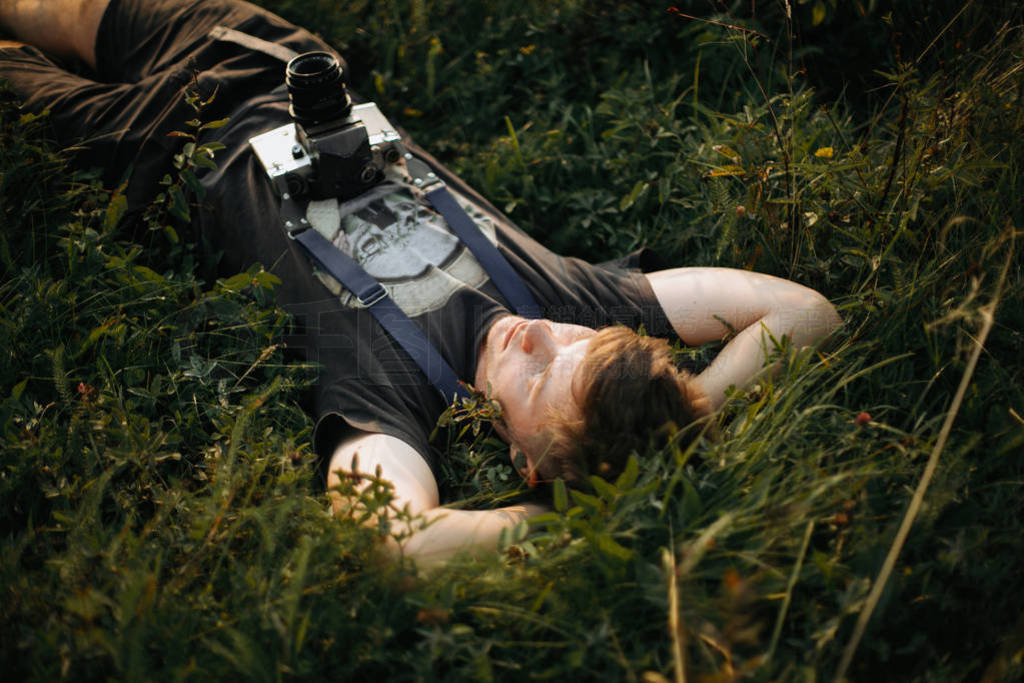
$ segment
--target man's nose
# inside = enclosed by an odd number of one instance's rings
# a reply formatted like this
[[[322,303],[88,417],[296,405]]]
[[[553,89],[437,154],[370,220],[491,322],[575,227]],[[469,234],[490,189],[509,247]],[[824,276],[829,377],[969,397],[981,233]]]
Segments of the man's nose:
[[[555,343],[550,327],[543,320],[531,320],[525,327],[523,335],[522,348],[525,353],[533,355],[534,354],[549,353],[553,350]]]

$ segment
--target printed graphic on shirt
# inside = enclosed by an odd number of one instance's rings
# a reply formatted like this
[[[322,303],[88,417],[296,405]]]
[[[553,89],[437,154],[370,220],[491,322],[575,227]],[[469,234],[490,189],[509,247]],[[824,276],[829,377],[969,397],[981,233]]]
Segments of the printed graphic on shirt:
[[[311,201],[305,214],[311,225],[340,249],[349,255],[382,284],[399,307],[412,317],[440,309],[460,285],[477,288],[487,281],[488,275],[465,246],[449,231],[443,218],[427,203],[418,197],[402,167],[398,167],[385,182],[353,200],[340,204],[335,200]],[[496,243],[496,231],[492,220],[460,195],[452,192],[458,202],[491,243]],[[318,276],[345,305],[356,307],[361,304],[329,274],[318,271]]]

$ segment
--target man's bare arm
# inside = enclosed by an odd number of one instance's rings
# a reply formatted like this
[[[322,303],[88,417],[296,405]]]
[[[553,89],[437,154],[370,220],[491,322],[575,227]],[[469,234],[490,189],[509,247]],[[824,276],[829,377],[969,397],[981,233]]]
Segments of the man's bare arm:
[[[778,339],[787,336],[796,347],[809,345],[829,334],[842,323],[834,307],[816,291],[787,280],[763,274],[724,268],[678,268],[647,274],[652,288],[676,332],[685,343],[695,345],[723,338],[732,332],[738,333],[722,350],[712,363],[698,378],[706,394],[716,408],[724,402],[726,390],[732,385],[742,387],[748,384],[764,366],[767,352],[771,350],[770,335]]]
[[[380,478],[392,483],[395,508],[405,508],[419,519],[410,522],[392,518],[392,530],[405,538],[399,543],[392,540],[387,544],[391,551],[413,557],[423,565],[440,562],[460,552],[496,551],[502,529],[514,526],[520,521],[544,511],[543,506],[527,504],[490,510],[451,510],[439,507],[439,497],[436,482],[430,468],[416,450],[400,439],[383,434],[363,433],[343,441],[337,448],[331,460],[328,481],[335,512],[343,511],[348,502],[333,488],[339,484],[341,475],[348,475],[354,471],[364,475],[376,476],[379,467]]]

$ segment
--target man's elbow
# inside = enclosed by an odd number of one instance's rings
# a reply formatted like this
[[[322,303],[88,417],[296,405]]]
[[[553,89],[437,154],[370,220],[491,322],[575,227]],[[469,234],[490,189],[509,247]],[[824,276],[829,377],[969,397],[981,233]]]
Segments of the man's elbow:
[[[803,304],[801,308],[800,319],[794,332],[795,341],[803,345],[809,345],[819,342],[833,333],[842,325],[842,320],[833,304],[821,294],[813,290],[807,290]]]

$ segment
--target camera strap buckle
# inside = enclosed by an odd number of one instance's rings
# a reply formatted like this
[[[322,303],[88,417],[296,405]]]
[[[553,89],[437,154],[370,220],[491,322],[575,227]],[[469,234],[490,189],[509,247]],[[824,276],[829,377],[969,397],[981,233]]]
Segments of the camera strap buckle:
[[[306,231],[312,227],[302,213],[297,203],[287,191],[282,191],[281,214],[281,220],[287,236],[292,240],[296,240],[298,235]]]
[[[297,224],[291,221],[286,221],[284,225],[287,236],[292,240],[296,240],[298,235],[312,228],[304,218]]]
[[[460,384],[458,376],[441,354],[430,342],[423,332],[391,298],[383,286],[346,253],[337,248],[314,228],[289,234],[307,251],[310,258],[352,293],[396,343],[406,351],[448,404],[456,397],[468,397],[468,391]]]
[[[373,286],[368,290],[354,293],[360,304],[366,308],[370,308],[381,301],[387,296],[387,292],[379,282],[375,282]]]
[[[425,194],[431,191],[445,187],[445,183],[436,174],[425,162],[417,158],[410,153],[406,152],[404,156],[406,162],[406,166],[413,183],[419,190]]]

